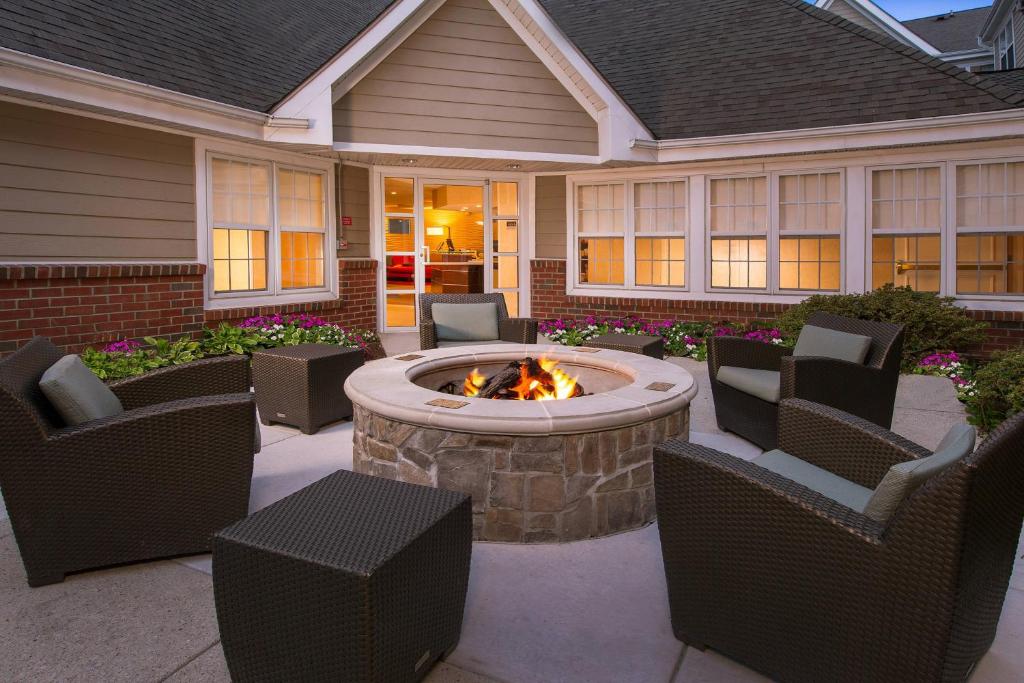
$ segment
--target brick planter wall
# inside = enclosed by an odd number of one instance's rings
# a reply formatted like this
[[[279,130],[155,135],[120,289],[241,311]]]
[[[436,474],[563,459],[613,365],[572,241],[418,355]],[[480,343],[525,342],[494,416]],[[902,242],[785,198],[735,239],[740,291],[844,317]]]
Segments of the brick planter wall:
[[[371,259],[339,260],[340,298],[330,301],[292,305],[210,311],[204,310],[203,282],[206,266],[201,264],[0,265],[0,355],[9,353],[35,336],[46,336],[70,353],[125,338],[198,334],[204,324],[213,325],[221,321],[235,322],[254,315],[281,312],[312,312],[333,322],[351,327],[376,329],[376,261]]]
[[[533,259],[531,263],[532,317],[542,320],[561,317],[580,318],[588,315],[614,317],[631,315],[651,320],[724,321],[744,323],[775,320],[790,305],[752,302],[733,302],[596,297],[568,295],[566,291],[566,261],[561,259]],[[995,351],[1018,347],[1024,344],[1024,312],[1012,312],[968,310],[969,315],[990,325],[985,343],[975,348],[962,350],[973,356],[986,357]]]

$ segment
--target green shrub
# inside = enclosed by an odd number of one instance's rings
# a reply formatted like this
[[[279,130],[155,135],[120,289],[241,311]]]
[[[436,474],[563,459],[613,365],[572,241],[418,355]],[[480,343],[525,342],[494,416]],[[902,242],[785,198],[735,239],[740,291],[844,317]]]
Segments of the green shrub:
[[[81,355],[83,361],[99,378],[110,381],[136,376],[157,368],[185,363],[205,357],[199,343],[186,336],[175,341],[146,337],[145,341],[150,348],[142,348],[139,343],[129,340],[125,340],[109,344],[102,350],[87,348]]]
[[[902,365],[905,371],[912,371],[919,360],[929,354],[942,351],[960,350],[982,341],[986,324],[974,320],[954,304],[952,298],[925,292],[916,292],[909,288],[887,285],[879,289],[863,294],[833,295],[814,295],[787,310],[778,320],[779,328],[789,336],[797,336],[811,313],[822,311],[859,319],[905,324],[905,336]]]
[[[1015,350],[1001,352],[994,355],[992,361],[983,365],[975,374],[973,392],[966,400],[969,420],[983,432],[991,431],[1004,420],[1024,409],[1024,346]]]

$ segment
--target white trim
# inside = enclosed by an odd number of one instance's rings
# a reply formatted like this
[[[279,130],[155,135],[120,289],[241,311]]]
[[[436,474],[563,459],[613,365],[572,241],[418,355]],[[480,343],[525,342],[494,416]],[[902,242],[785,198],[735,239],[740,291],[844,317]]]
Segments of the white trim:
[[[846,4],[853,10],[858,12],[891,37],[923,51],[931,56],[937,56],[941,53],[937,48],[909,29],[886,11],[870,0],[845,0]],[[829,10],[835,0],[817,0],[815,6],[821,9]]]
[[[930,144],[1024,136],[1024,109],[1008,109],[999,111],[918,119],[720,136],[710,136],[697,138],[656,140],[637,139],[630,142],[633,147],[656,151],[660,163],[705,160],[729,157],[737,158],[802,153],[843,151],[922,144]]]
[[[312,123],[305,119],[267,114],[110,75],[0,47],[0,81],[8,94],[30,100],[41,98],[52,103],[77,108],[85,107],[113,114],[126,114],[191,129],[264,140],[266,130],[306,131]]]
[[[305,155],[259,146],[210,138],[196,138],[194,146],[197,248],[197,261],[207,266],[204,278],[204,307],[209,310],[217,310],[336,300],[339,296],[339,276],[338,272],[335,182],[334,161],[323,157]],[[268,245],[268,292],[256,294],[213,295],[213,275],[210,234],[211,224],[209,200],[211,180],[208,163],[210,155],[232,156],[252,161],[261,161],[270,164],[270,185],[273,225],[278,226],[276,200],[276,169],[279,164],[319,171],[325,174],[326,213],[324,230],[325,240],[324,287],[301,290],[284,290],[276,294],[272,291],[279,280],[280,268],[279,241],[272,237],[278,233],[276,226],[270,229],[271,238]]]
[[[403,155],[409,157],[427,156],[448,157],[466,157],[478,159],[489,159],[527,161],[540,161],[573,164],[599,165],[603,159],[598,156],[519,151],[445,147],[417,146],[396,144],[333,142],[332,149],[338,152]]]
[[[979,42],[983,45],[991,47],[993,38],[997,32],[1001,30],[1007,18],[1008,14],[1012,15],[1012,10],[1015,0],[995,0],[988,16],[980,31]]]

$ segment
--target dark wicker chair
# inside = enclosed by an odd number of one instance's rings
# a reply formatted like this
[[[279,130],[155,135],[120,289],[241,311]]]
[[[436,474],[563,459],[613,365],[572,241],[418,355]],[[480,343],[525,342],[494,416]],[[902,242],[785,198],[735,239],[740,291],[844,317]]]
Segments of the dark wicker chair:
[[[420,320],[419,327],[421,350],[437,348],[438,342],[431,307],[435,303],[495,303],[498,309],[499,339],[504,342],[530,344],[536,344],[538,324],[535,320],[523,318],[509,318],[504,296],[500,293],[479,293],[477,294],[423,294],[419,296],[420,310]],[[475,343],[466,341],[467,345]]]
[[[717,420],[720,428],[737,434],[767,450],[775,448],[777,443],[778,404],[767,401],[717,381],[718,370],[724,366],[780,371],[781,399],[800,398],[832,406],[861,417],[886,428],[890,428],[899,376],[904,336],[902,325],[852,319],[821,312],[811,314],[807,322],[814,326],[871,337],[873,342],[863,365],[829,358],[792,356],[792,349],[737,337],[714,337],[708,344],[708,366]]]
[[[0,449],[0,485],[30,586],[61,582],[66,573],[134,561],[210,551],[213,532],[247,515],[255,445],[255,403],[250,391],[248,358],[241,356],[212,358],[162,369],[110,385],[126,409],[123,414],[66,427],[37,386],[42,373],[64,354],[46,339],[36,338],[0,363],[0,417],[3,439]]]
[[[992,433],[979,448],[910,494],[885,525],[758,465],[678,439],[656,447],[654,460],[657,514],[675,637],[699,649],[712,648],[780,681],[963,681],[993,641],[1012,569],[1024,511],[1024,414],[1016,415]],[[799,400],[781,403],[779,449],[862,486],[874,488],[893,464],[930,455],[929,451],[878,426],[832,408]]]

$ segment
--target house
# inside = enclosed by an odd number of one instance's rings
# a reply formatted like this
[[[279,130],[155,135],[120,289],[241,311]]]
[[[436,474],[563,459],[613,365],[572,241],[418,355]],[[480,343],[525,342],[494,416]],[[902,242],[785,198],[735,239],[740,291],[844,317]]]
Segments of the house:
[[[993,48],[990,42],[980,43],[979,37],[992,10],[992,6],[948,12],[938,15],[900,22],[874,2],[870,0],[817,0],[816,7],[828,10],[853,22],[873,30],[970,71],[988,71],[1001,68],[1011,68],[994,63]]]
[[[164,0],[86,4],[60,0],[9,0],[0,6],[0,348],[7,352],[39,333],[71,348],[122,337],[177,334],[259,313],[309,311],[341,323],[390,331],[415,328],[418,292],[502,291],[513,314],[537,317],[595,314],[735,320],[768,319],[812,293],[863,292],[888,282],[946,294],[994,327],[989,349],[1021,342],[1024,329],[1024,93],[798,0],[680,0],[672,5],[618,0],[327,0],[187,4]]]

